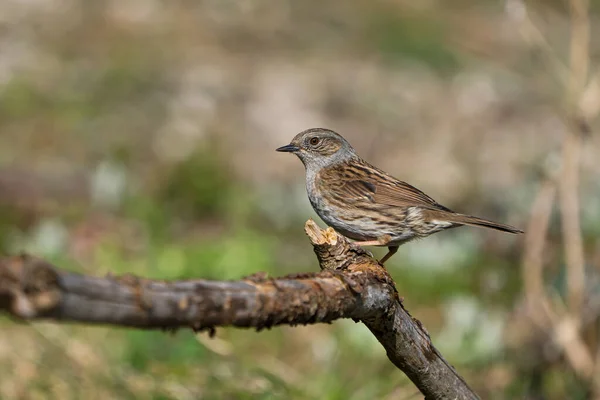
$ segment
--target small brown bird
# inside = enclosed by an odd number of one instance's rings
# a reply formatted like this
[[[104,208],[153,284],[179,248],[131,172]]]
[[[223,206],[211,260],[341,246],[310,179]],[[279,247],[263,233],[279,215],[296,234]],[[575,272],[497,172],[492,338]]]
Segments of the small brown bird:
[[[441,205],[420,190],[402,181],[371,165],[359,157],[353,148],[342,136],[331,130],[320,128],[312,128],[304,131],[295,136],[289,145],[275,149],[280,152],[290,152],[299,157],[306,169],[306,184],[308,196],[313,208],[324,222],[346,237],[357,241],[358,245],[387,246],[388,252],[380,261],[383,265],[397,250],[400,245],[416,238],[422,238],[443,230],[465,225],[485,227],[511,233],[524,233],[517,228],[476,217],[457,213]]]

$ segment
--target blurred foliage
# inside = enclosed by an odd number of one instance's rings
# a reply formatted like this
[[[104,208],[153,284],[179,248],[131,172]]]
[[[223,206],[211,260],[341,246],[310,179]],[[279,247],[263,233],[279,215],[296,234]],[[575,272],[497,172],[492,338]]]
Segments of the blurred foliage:
[[[447,29],[442,24],[440,20],[433,20],[424,16],[403,16],[387,10],[382,10],[371,16],[369,31],[372,41],[386,58],[391,61],[402,61],[410,60],[423,63],[440,72],[447,73],[456,72],[460,65],[460,60],[448,46],[445,42],[445,33]]]
[[[24,216],[19,213],[15,208],[9,205],[0,205],[0,254],[7,254],[9,249],[9,243],[12,235],[14,235],[16,227],[22,226],[23,222]]]
[[[233,181],[227,165],[216,150],[209,148],[199,150],[192,154],[185,160],[174,167],[165,180],[165,186],[161,188],[158,194],[158,201],[163,202],[171,207],[181,215],[186,215],[193,220],[211,216],[217,218],[223,218],[223,213],[227,212],[229,198],[232,194]]]

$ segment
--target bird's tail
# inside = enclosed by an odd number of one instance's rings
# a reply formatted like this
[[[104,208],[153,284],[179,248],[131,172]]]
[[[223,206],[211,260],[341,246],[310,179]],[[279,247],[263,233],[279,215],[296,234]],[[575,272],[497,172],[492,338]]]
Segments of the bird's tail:
[[[524,233],[525,232],[509,225],[498,223],[481,218],[478,217],[460,214],[454,214],[453,217],[447,219],[450,222],[466,225],[484,227],[506,232],[516,234]]]

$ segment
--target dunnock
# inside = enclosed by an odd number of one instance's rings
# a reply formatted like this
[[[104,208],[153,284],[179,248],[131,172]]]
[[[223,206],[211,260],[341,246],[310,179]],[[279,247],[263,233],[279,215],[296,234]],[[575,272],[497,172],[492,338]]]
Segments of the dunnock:
[[[397,250],[400,245],[416,238],[422,238],[443,230],[464,225],[479,226],[512,233],[523,233],[520,229],[472,216],[457,213],[441,205],[420,190],[402,181],[371,165],[359,157],[351,145],[340,135],[328,129],[316,128],[303,131],[294,137],[290,144],[276,149],[280,152],[289,152],[298,156],[305,166],[307,193],[313,208],[324,222],[346,237],[357,241],[358,245],[387,246],[388,252],[380,261],[383,265]]]

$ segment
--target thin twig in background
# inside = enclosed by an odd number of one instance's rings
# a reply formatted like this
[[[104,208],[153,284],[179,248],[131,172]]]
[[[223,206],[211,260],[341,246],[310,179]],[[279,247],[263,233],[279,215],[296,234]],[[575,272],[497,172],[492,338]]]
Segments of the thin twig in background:
[[[563,164],[559,189],[560,208],[565,256],[567,271],[568,302],[570,311],[573,315],[580,316],[582,309],[585,287],[585,275],[584,266],[583,243],[581,236],[579,198],[579,170],[581,154],[582,136],[575,132],[567,134],[563,149]]]
[[[592,389],[593,391],[594,400],[600,400],[600,347],[599,345],[595,359],[595,367],[593,372],[594,380],[594,385]]]
[[[586,289],[584,249],[579,222],[579,204],[578,197],[579,175],[582,142],[591,119],[596,117],[600,108],[598,97],[598,73],[589,80],[590,58],[589,52],[590,36],[589,0],[569,0],[571,15],[572,30],[570,48],[570,63],[571,71],[569,84],[568,105],[572,114],[570,119],[571,129],[565,144],[565,164],[563,172],[563,180],[562,197],[564,202],[563,219],[563,231],[568,272],[569,294],[569,304],[572,312],[587,312],[582,309]],[[591,383],[592,399],[600,400],[600,347],[599,345],[595,357],[588,352]]]
[[[580,330],[580,321],[575,319],[569,312],[557,313],[556,310],[549,309],[547,314],[551,321],[553,337],[553,341],[562,349],[569,363],[576,374],[586,381],[592,381],[594,368],[594,360],[588,347],[581,337]]]
[[[508,2],[507,7],[511,3],[513,8],[519,8],[518,14],[517,18],[521,19],[520,24],[518,24],[518,28],[522,37],[534,48],[542,51],[542,56],[552,72],[551,76],[555,78],[560,85],[566,85],[569,77],[569,70],[540,30],[531,18],[529,11],[521,0],[513,0]]]
[[[570,0],[571,21],[570,66],[569,84],[567,88],[567,105],[569,112],[569,131],[565,139],[563,150],[562,172],[559,189],[562,228],[567,270],[568,304],[571,312],[577,321],[580,320],[585,292],[585,269],[583,244],[580,221],[579,186],[579,174],[583,133],[580,124],[581,114],[577,107],[588,80],[590,27],[589,28],[588,0]]]
[[[570,0],[571,30],[569,68],[565,79],[560,60],[542,34],[525,13],[525,27],[522,31],[530,43],[534,43],[541,48],[564,86],[566,101],[561,114],[566,117],[567,130],[562,149],[560,176],[558,180],[548,179],[542,183],[532,207],[532,212],[527,232],[522,274],[531,318],[543,332],[550,332],[552,340],[563,352],[567,361],[575,373],[589,384],[598,395],[600,386],[598,375],[600,356],[595,357],[583,339],[581,332],[584,311],[585,287],[585,267],[583,241],[580,220],[579,188],[581,156],[584,135],[588,129],[588,118],[594,113],[582,109],[584,95],[592,89],[586,87],[588,79],[590,31],[587,0]],[[566,304],[559,294],[550,292],[544,283],[543,264],[544,244],[557,187],[562,230],[562,237],[565,255],[567,283]]]
[[[531,215],[525,233],[525,245],[523,257],[523,278],[526,291],[526,294],[536,297],[544,291],[544,285],[542,277],[543,273],[543,265],[544,249],[556,192],[556,182],[552,179],[546,179],[541,185],[533,202]]]
[[[550,178],[543,182],[532,205],[532,211],[525,235],[525,244],[522,268],[522,275],[527,299],[527,304],[531,309],[531,315],[538,319],[536,322],[540,325],[545,326],[548,321],[544,318],[545,313],[538,312],[540,303],[550,304],[546,296],[544,287],[543,270],[544,251],[548,229],[556,192],[556,184],[554,180]]]

